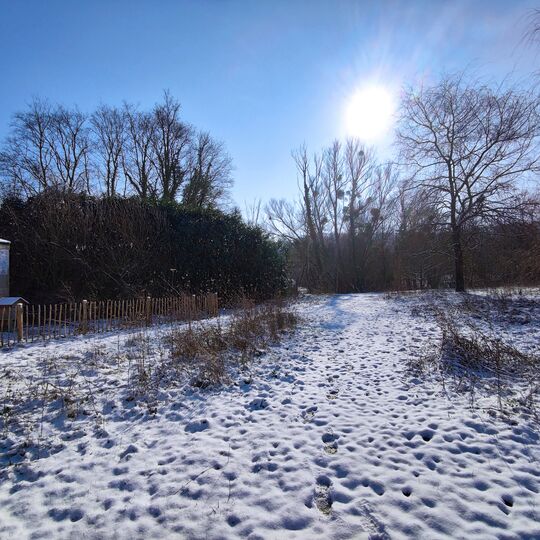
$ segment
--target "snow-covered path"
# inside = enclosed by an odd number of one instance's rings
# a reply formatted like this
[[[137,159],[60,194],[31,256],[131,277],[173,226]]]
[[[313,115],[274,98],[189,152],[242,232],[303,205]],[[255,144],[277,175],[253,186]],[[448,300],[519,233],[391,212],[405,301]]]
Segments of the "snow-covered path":
[[[536,430],[520,422],[512,424],[470,412],[465,399],[449,401],[437,385],[405,375],[404,360],[437,336],[438,329],[411,316],[407,307],[378,295],[345,295],[307,299],[300,307],[304,320],[296,335],[257,360],[252,379],[217,392],[172,390],[163,394],[156,417],[134,411],[122,415],[110,412],[112,404],[104,405],[105,433],[78,421],[63,428],[61,452],[9,470],[0,477],[0,538],[27,538],[341,538],[540,538],[540,444]],[[11,353],[18,362],[24,351]],[[132,406],[118,401],[116,409]]]

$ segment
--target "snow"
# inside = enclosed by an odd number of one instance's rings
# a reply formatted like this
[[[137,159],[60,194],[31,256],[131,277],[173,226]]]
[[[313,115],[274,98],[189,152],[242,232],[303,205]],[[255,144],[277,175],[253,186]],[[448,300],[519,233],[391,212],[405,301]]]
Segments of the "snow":
[[[378,294],[306,297],[295,307],[303,319],[297,332],[255,359],[248,373],[238,372],[230,385],[213,389],[196,389],[181,380],[156,392],[156,413],[131,395],[129,348],[137,333],[71,339],[42,346],[28,346],[0,355],[0,398],[46,379],[60,385],[70,370],[81,389],[94,388],[86,405],[89,410],[72,418],[55,401],[43,408],[30,400],[17,428],[0,441],[0,538],[308,538],[479,538],[540,538],[540,445],[537,426],[524,416],[507,419],[471,409],[467,396],[445,392],[435,380],[410,376],[405,367],[407,358],[419,354],[440,335],[435,323],[410,312],[418,299],[393,300]],[[540,329],[534,326],[515,338],[538,343]],[[165,351],[155,346],[147,358],[148,363]],[[24,439],[34,441],[21,450]],[[151,332],[167,333],[165,327]]]

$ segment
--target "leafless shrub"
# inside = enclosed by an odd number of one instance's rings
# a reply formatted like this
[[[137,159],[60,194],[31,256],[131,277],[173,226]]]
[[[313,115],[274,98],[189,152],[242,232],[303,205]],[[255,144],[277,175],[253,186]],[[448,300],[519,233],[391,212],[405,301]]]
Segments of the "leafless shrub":
[[[224,382],[227,378],[226,365],[232,363],[243,366],[272,342],[278,341],[282,333],[289,329],[294,328],[297,322],[297,317],[292,311],[286,310],[281,303],[270,303],[255,307],[252,302],[246,301],[244,308],[233,313],[228,324],[224,326],[220,324],[201,324],[184,329],[173,331],[169,338],[171,346],[171,361],[167,368],[186,372],[195,371],[192,384],[203,387]]]
[[[172,357],[181,358],[191,361],[196,360],[202,355],[209,354],[218,354],[227,348],[227,344],[224,338],[224,332],[220,324],[208,327],[202,326],[196,328],[192,326],[190,328],[173,332],[171,336],[172,350]]]
[[[470,323],[465,323],[464,327],[459,325],[445,313],[439,313],[438,322],[443,334],[442,343],[448,358],[458,360],[460,365],[469,368],[486,371],[492,373],[503,370],[510,375],[522,372],[534,363],[534,358],[524,353],[504,342],[499,338],[488,335]]]
[[[170,361],[165,364],[163,371],[170,377],[171,373],[177,374],[194,372],[193,384],[200,387],[204,387],[225,381],[225,364],[222,355],[228,346],[223,328],[218,324],[213,326],[200,325],[196,327],[191,326],[187,329],[173,331],[169,337],[171,344]]]
[[[441,339],[430,343],[422,354],[409,360],[409,369],[413,374],[418,375],[429,372],[437,374],[446,390],[446,382],[451,379],[454,389],[459,392],[468,392],[472,406],[476,404],[479,394],[496,397],[498,410],[502,413],[518,410],[535,414],[537,397],[540,396],[540,386],[537,381],[540,374],[540,359],[538,355],[520,350],[502,339],[495,329],[493,315],[485,311],[474,311],[477,315],[475,323],[467,319],[460,319],[456,310],[433,308],[435,319],[441,330]]]
[[[407,360],[407,368],[410,374],[414,376],[420,376],[433,371],[439,371],[441,365],[442,345],[440,341],[430,341],[421,352],[410,356]]]
[[[137,397],[146,399],[148,404],[154,402],[153,397],[157,391],[154,375],[159,364],[154,358],[154,354],[161,351],[161,344],[155,335],[144,330],[129,338],[124,343],[124,348],[127,348],[126,355],[128,366],[127,370],[128,380],[126,401],[134,401]]]

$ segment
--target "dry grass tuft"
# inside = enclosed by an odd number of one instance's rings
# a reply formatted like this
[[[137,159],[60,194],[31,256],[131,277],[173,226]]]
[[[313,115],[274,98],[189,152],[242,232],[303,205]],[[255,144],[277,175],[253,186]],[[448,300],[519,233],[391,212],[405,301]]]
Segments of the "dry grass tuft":
[[[439,341],[430,344],[422,355],[412,358],[409,362],[409,368],[416,375],[434,371],[439,376],[444,388],[450,377],[456,390],[468,392],[473,406],[480,394],[496,397],[498,411],[505,413],[517,410],[536,415],[537,403],[540,393],[540,356],[517,348],[502,339],[496,331],[500,318],[498,311],[478,310],[476,305],[467,310],[467,316],[463,317],[463,304],[454,309],[442,309],[431,305],[430,310],[441,330],[441,337]]]
[[[205,387],[224,382],[227,378],[226,366],[231,363],[244,366],[255,356],[272,343],[278,342],[283,333],[295,327],[297,323],[297,316],[291,311],[286,309],[282,303],[277,302],[256,306],[246,300],[242,309],[234,312],[227,325],[208,323],[173,331],[169,337],[171,347],[169,368],[185,371],[195,370],[196,374],[193,380],[193,384],[200,387]]]
[[[499,338],[484,332],[470,323],[460,326],[450,317],[444,313],[439,313],[438,323],[442,331],[442,345],[447,357],[458,361],[460,365],[469,369],[482,370],[492,374],[503,373],[509,376],[526,374],[538,366],[538,359],[533,355],[521,351]]]

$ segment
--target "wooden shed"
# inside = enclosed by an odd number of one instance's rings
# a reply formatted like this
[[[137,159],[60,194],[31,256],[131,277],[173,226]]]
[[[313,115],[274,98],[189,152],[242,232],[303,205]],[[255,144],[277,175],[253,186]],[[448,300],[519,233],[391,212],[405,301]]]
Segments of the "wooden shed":
[[[1,331],[15,331],[16,304],[20,303],[25,304],[30,304],[27,300],[22,297],[18,296],[19,297],[0,297],[0,327]]]

